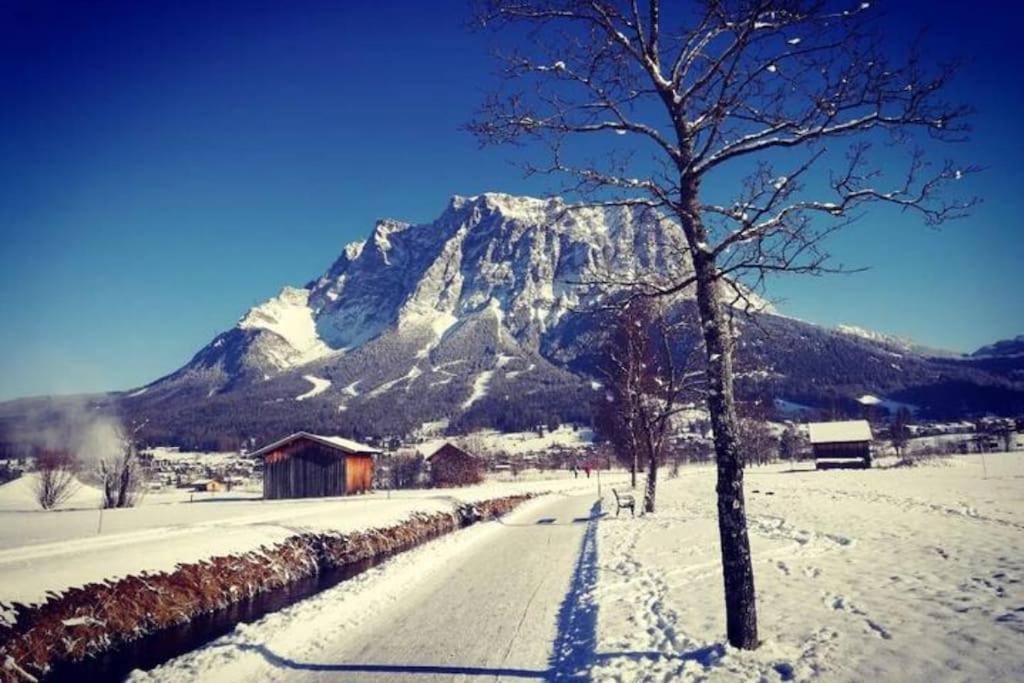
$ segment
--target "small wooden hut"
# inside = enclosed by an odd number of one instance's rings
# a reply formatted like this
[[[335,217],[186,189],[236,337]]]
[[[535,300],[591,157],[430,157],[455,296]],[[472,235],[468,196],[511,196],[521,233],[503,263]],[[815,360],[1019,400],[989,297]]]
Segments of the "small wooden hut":
[[[845,468],[871,468],[871,445],[872,435],[869,423],[865,420],[845,421],[813,423],[808,424],[809,437],[815,457],[816,469]]]
[[[380,451],[370,446],[339,437],[318,435],[305,432],[298,432],[249,454],[253,457],[261,457],[264,463],[263,494],[265,499],[277,499],[340,496],[372,490],[374,458]]]
[[[430,476],[432,485],[438,487],[464,486],[479,483],[483,480],[484,465],[483,460],[450,443],[446,443],[426,459],[430,468]]]

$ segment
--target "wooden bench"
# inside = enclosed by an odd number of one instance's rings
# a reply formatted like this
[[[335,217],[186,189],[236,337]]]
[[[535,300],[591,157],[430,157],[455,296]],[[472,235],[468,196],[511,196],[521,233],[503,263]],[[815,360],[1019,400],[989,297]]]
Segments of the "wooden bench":
[[[626,493],[620,494],[614,487],[612,490],[614,495],[617,507],[616,512],[616,516],[618,516],[621,509],[626,508],[630,509],[631,515],[635,517],[635,499],[632,493]]]

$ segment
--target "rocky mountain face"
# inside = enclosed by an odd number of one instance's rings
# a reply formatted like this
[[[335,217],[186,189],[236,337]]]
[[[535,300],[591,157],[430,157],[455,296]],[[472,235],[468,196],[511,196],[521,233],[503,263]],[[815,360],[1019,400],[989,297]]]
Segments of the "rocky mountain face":
[[[250,310],[235,327],[219,335],[180,370],[124,397],[124,406],[158,424],[194,424],[202,418],[214,422],[233,405],[252,406],[259,418],[224,417],[232,429],[258,420],[260,433],[333,420],[357,432],[400,433],[427,421],[444,419],[516,427],[546,422],[551,412],[586,421],[592,383],[552,357],[550,346],[559,329],[607,292],[591,283],[612,272],[618,276],[689,271],[678,227],[649,211],[629,207],[609,208],[571,207],[562,201],[487,194],[476,197],[454,197],[438,219],[424,226],[382,219],[365,241],[348,245],[326,273],[301,288],[285,287],[278,296]],[[169,425],[166,433],[173,438],[177,428]]]
[[[476,197],[454,197],[438,219],[422,226],[382,219],[366,240],[348,245],[325,273],[302,288],[285,287],[279,295],[247,312],[234,327],[217,336],[181,369],[142,388],[106,397],[102,401],[146,424],[148,440],[200,448],[224,447],[245,440],[263,441],[300,429],[358,437],[408,434],[425,423],[447,423],[453,431],[485,426],[515,430],[564,421],[589,422],[592,402],[603,395],[596,379],[597,350],[608,321],[588,311],[609,291],[593,284],[606,276],[686,274],[690,268],[678,226],[644,209],[573,207],[561,201],[487,194]],[[943,358],[909,342],[853,327],[832,330],[781,316],[764,303],[760,314],[736,317],[740,396],[817,409],[857,411],[856,397],[868,393],[912,404],[927,416],[1024,409],[1024,377],[970,358]],[[680,335],[680,349],[699,343],[695,328]],[[693,302],[683,298],[675,303],[676,315],[686,315]],[[10,403],[0,416],[18,413]]]

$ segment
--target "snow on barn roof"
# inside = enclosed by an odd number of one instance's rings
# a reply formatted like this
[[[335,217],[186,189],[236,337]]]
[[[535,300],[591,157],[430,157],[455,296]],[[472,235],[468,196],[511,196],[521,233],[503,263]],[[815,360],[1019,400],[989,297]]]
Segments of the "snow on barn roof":
[[[846,442],[870,441],[873,437],[867,420],[854,420],[847,421],[808,423],[810,442],[814,444]]]
[[[337,436],[328,436],[309,433],[304,431],[300,431],[265,446],[249,454],[250,457],[262,456],[288,443],[300,438],[306,438],[337,449],[347,453],[362,453],[379,454],[382,450]]]
[[[447,453],[453,452],[475,458],[478,457],[450,442],[447,442],[438,448],[430,455],[425,458],[429,461],[442,452]]]

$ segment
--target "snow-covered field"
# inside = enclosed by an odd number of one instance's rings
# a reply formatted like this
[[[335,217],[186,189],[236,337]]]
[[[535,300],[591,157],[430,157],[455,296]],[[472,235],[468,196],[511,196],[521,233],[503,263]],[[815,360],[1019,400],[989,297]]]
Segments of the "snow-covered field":
[[[420,649],[395,652],[399,662],[430,664],[443,657],[447,633],[515,633],[507,643],[500,636],[480,657],[499,651],[512,667],[526,635],[513,624],[507,630],[491,623],[499,612],[514,620],[552,612],[526,593],[490,604],[509,559],[476,584],[471,578],[509,546],[526,567],[544,567],[545,600],[559,606],[559,623],[540,628],[533,617],[530,634],[569,647],[595,681],[729,680],[918,681],[1010,681],[1024,678],[1024,453],[986,455],[985,470],[978,455],[937,459],[913,468],[813,471],[810,464],[748,468],[747,496],[763,647],[748,653],[726,646],[712,467],[691,467],[660,485],[658,513],[645,518],[609,515],[583,526],[576,510],[591,504],[580,497],[559,515],[557,497],[529,503],[506,524],[484,524],[405,553],[351,581],[259,621],[153,673],[156,680],[273,678],[327,680],[348,666],[346,643],[365,641],[372,623],[403,624],[403,613],[431,595],[431,581],[457,581],[468,607],[446,615],[435,649],[424,636]],[[152,505],[124,513],[135,518],[110,537],[50,530],[68,541],[10,547],[9,539],[34,516],[56,520],[97,511],[1,513],[0,600],[23,599],[46,587],[149,568],[273,540],[306,528],[344,529],[383,525],[419,510],[449,509],[454,501],[502,495],[529,488],[595,493],[595,480],[567,479],[513,485],[490,484],[466,490],[405,492],[389,501],[383,495],[309,502],[222,501],[217,503]],[[563,665],[557,650],[537,669],[533,642],[515,673],[542,679]],[[506,670],[460,659],[445,670],[485,673]],[[568,602],[582,615],[565,617]],[[614,510],[605,486],[605,511]],[[609,478],[625,486],[622,474]]]
[[[599,570],[594,594],[598,602],[597,664],[592,673],[596,680],[804,680],[853,681],[1022,680],[1024,671],[1024,454],[986,455],[987,479],[978,456],[957,457],[914,468],[863,471],[791,472],[786,467],[750,468],[747,476],[748,510],[757,584],[762,648],[750,654],[723,647],[725,628],[711,470],[690,471],[662,486],[659,513],[644,519],[609,519],[598,525]]]
[[[977,456],[959,457],[910,468],[818,472],[779,466],[748,469],[750,527],[757,580],[762,648],[750,653],[726,646],[714,500],[714,471],[707,467],[690,468],[661,486],[659,513],[643,518],[604,516],[586,534],[571,516],[552,517],[552,502],[534,501],[513,515],[509,526],[491,523],[460,532],[397,557],[357,578],[234,632],[137,680],[334,680],[419,680],[426,672],[464,675],[467,681],[507,676],[550,680],[568,662],[584,664],[581,678],[603,681],[870,681],[1011,681],[1024,677],[1024,455],[1020,454],[987,455],[987,479]],[[550,606],[561,604],[557,627],[536,624],[536,591],[522,593],[508,630],[493,623],[505,607],[493,575],[474,583],[480,557],[497,557],[506,546],[515,548],[528,566],[544,566],[562,582],[554,597],[541,590]],[[386,634],[438,588],[438,581],[455,581],[471,609],[450,610],[435,639],[422,637],[382,659],[391,650],[366,644],[381,627]],[[583,537],[552,547],[543,530],[574,529]],[[537,667],[533,641],[546,635],[551,651],[549,662]],[[490,634],[484,651],[454,645],[475,633]],[[574,570],[565,566],[563,548],[577,556]],[[614,509],[605,488],[605,510]]]
[[[147,571],[173,570],[177,564],[246,551],[276,543],[303,531],[348,532],[396,524],[419,512],[432,513],[452,510],[457,504],[529,492],[560,491],[592,487],[594,483],[564,475],[559,479],[484,484],[460,489],[408,490],[349,497],[306,500],[263,501],[250,494],[225,493],[214,496],[199,493],[192,503],[179,492],[148,496],[139,508],[99,511],[99,491],[84,486],[69,504],[76,509],[41,511],[32,497],[32,474],[0,486],[0,619],[4,614],[2,603],[34,603],[45,599],[46,592]]]

